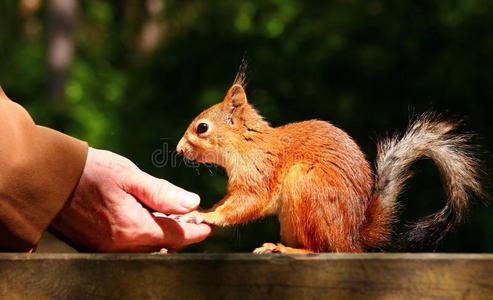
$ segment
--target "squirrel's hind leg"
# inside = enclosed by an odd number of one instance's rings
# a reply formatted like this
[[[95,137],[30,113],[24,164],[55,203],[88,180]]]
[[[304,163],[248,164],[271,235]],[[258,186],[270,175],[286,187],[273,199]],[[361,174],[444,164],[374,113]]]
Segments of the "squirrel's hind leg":
[[[257,248],[252,252],[256,254],[277,253],[313,253],[313,251],[307,249],[297,248],[288,247],[280,243],[275,244],[273,243],[265,243],[260,247]]]

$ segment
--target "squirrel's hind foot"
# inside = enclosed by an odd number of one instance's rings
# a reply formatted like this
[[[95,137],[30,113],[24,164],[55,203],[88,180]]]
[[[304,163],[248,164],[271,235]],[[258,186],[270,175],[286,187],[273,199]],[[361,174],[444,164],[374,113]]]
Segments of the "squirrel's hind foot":
[[[297,248],[288,247],[280,243],[275,244],[273,243],[265,243],[260,247],[256,248],[253,252],[255,254],[279,253],[313,253],[313,251],[307,249]]]
[[[256,254],[264,254],[278,252],[277,250],[276,252],[277,246],[278,245],[271,243],[264,243],[262,246],[255,249],[254,249],[253,253]]]

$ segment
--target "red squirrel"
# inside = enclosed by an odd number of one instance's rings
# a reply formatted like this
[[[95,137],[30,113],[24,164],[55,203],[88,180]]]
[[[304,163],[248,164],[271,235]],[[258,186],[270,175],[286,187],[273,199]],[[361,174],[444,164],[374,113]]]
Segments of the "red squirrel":
[[[400,236],[408,248],[417,248],[430,244],[435,245],[454,224],[458,223],[469,206],[471,194],[482,195],[478,160],[471,154],[468,135],[453,133],[459,123],[445,120],[434,114],[425,114],[415,120],[403,135],[386,139],[378,143],[378,153],[375,173],[354,140],[342,130],[325,121],[315,120],[293,123],[278,127],[271,127],[246,99],[244,67],[240,69],[233,84],[222,101],[199,114],[191,123],[177,146],[177,152],[189,159],[204,163],[213,163],[224,167],[229,178],[226,196],[209,210],[193,212],[180,217],[182,221],[211,224],[221,226],[243,223],[269,215],[277,215],[280,223],[280,234],[283,244],[266,243],[255,249],[254,253],[361,252],[378,248],[389,242],[398,206],[397,198],[410,174],[409,166],[421,157],[431,158],[437,166],[442,176],[448,199],[444,208],[417,223],[407,232]]]

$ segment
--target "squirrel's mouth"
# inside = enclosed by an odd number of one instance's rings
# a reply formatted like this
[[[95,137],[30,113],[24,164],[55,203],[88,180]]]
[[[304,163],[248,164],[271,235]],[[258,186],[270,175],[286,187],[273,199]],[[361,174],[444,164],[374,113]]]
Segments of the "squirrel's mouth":
[[[177,153],[187,159],[192,161],[197,160],[197,156],[195,152],[191,151],[188,149],[177,149]]]
[[[192,150],[194,149],[184,148],[180,148],[182,149],[177,149],[177,153],[182,156],[186,159],[190,161],[194,161],[202,163],[201,155],[200,155],[195,151]]]
[[[213,151],[208,151],[204,149],[197,149],[192,145],[186,141],[182,139],[179,143],[176,150],[178,154],[186,158],[187,160],[194,161],[201,163],[217,163],[218,159],[217,154]]]
[[[216,154],[214,153],[207,152],[203,153],[199,153],[195,151],[186,149],[178,153],[190,161],[194,161],[199,163],[212,164],[218,164]]]
[[[193,149],[190,149],[191,147],[187,141],[183,138],[179,141],[179,142],[177,146],[176,151],[179,155],[183,156],[188,159],[191,160],[195,160],[195,158],[194,151],[190,151]]]

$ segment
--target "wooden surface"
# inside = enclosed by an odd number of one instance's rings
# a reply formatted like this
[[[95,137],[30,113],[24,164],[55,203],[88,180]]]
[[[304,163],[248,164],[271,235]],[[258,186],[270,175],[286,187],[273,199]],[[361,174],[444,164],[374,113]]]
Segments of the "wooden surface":
[[[463,299],[493,299],[493,254],[323,254],[314,256],[298,255],[270,255],[258,256],[250,254],[176,254],[170,255],[122,254],[0,254],[0,299],[226,299]]]

